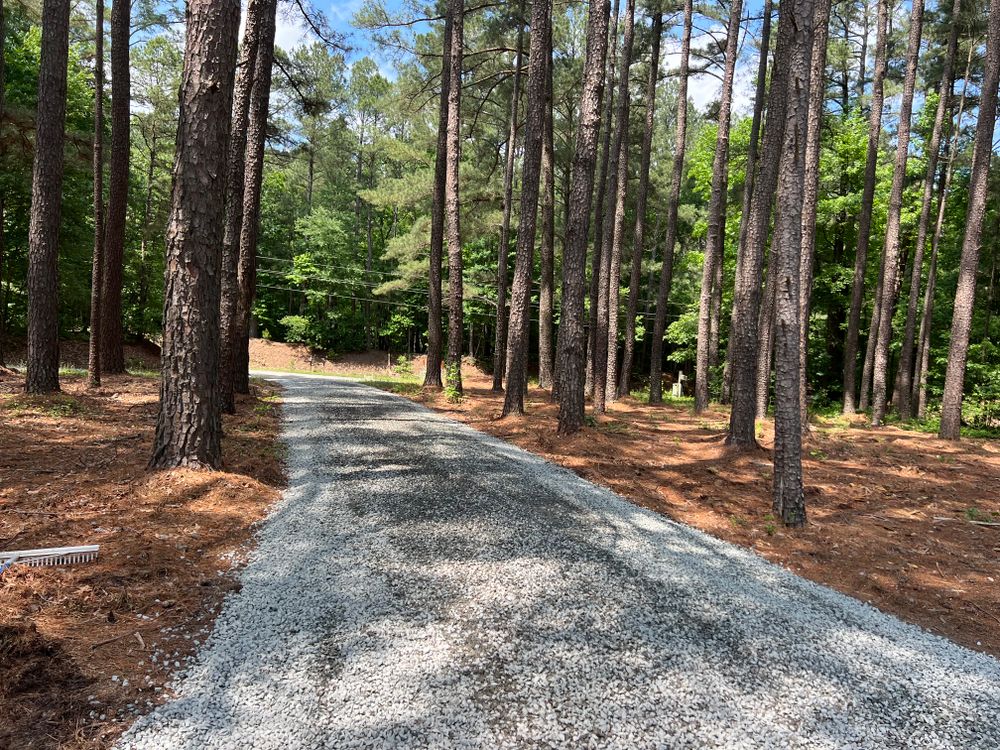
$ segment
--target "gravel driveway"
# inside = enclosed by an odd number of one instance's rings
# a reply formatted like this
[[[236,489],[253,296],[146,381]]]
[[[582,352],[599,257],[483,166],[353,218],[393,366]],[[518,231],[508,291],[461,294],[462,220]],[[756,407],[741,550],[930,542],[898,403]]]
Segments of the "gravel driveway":
[[[289,447],[290,489],[259,533],[259,545],[242,577],[243,589],[229,599],[198,659],[176,685],[176,698],[135,723],[118,746],[154,750],[332,748],[1000,748],[1000,664],[776,567],[747,551],[664,519],[517,448],[434,414],[404,399],[349,381],[280,375],[285,391],[284,438]]]

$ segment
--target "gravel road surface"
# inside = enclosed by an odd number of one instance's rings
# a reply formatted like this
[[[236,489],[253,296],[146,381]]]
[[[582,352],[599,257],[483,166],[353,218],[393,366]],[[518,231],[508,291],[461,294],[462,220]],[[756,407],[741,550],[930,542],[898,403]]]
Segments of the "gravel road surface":
[[[643,510],[561,468],[398,397],[349,381],[301,376],[275,376],[285,386],[284,427],[291,481],[282,501],[260,530],[258,547],[242,575],[242,590],[229,598],[199,656],[175,684],[176,697],[138,721],[118,744],[124,750],[412,748],[972,748],[1000,749],[1000,664],[770,564],[753,554]]]

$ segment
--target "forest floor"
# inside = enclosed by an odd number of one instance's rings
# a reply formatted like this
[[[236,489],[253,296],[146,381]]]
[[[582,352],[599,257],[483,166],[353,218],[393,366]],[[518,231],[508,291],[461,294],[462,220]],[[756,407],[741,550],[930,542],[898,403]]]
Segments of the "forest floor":
[[[101,389],[88,390],[82,375],[64,375],[61,393],[50,397],[26,397],[22,391],[23,375],[0,377],[0,549],[101,544],[97,561],[73,566],[33,568],[15,566],[0,576],[0,706],[0,748],[106,748],[134,717],[162,700],[165,685],[207,635],[224,596],[237,586],[234,572],[242,563],[246,542],[284,487],[283,453],[277,439],[280,417],[278,388],[255,382],[252,395],[238,398],[238,414],[226,418],[225,471],[211,474],[187,470],[147,472],[158,399],[158,382],[152,377],[108,377]],[[156,368],[157,353],[129,347],[130,364],[143,370]],[[63,345],[64,361],[73,366],[75,350],[72,343]]]

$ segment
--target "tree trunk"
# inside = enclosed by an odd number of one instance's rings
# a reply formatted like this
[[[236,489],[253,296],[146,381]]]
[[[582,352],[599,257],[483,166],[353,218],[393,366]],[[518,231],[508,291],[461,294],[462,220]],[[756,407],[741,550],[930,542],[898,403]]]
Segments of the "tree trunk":
[[[448,0],[448,10],[452,20],[451,44],[448,55],[450,68],[449,75],[448,116],[444,205],[445,213],[445,234],[448,248],[449,268],[449,330],[448,334],[447,369],[448,387],[458,394],[463,392],[461,369],[464,321],[463,310],[463,266],[460,225],[459,170],[461,155],[461,99],[464,35],[464,0]]]
[[[773,512],[786,526],[797,527],[804,525],[806,519],[801,460],[801,421],[799,383],[800,353],[800,282],[803,251],[802,238],[803,207],[810,100],[811,59],[814,23],[814,0],[792,0],[791,7],[785,6],[780,9],[779,36],[781,23],[786,15],[791,17],[790,40],[783,48],[789,64],[785,113],[777,190],[777,215],[771,256],[775,280],[775,428],[773,498]],[[825,21],[828,12],[821,10],[819,16]],[[820,65],[820,78],[826,66]],[[828,8],[825,0],[818,1]]]
[[[107,373],[125,373],[122,318],[123,265],[129,180],[130,131],[130,68],[129,57],[131,0],[113,0],[111,16],[111,72],[112,76],[111,125],[111,152],[109,162],[109,192],[104,245],[105,261],[103,275],[101,349],[101,368]]]
[[[628,145],[629,89],[629,73],[633,54],[635,0],[626,0],[625,20],[619,68],[612,153],[609,168],[610,172],[602,248],[603,255],[599,293],[597,338],[595,347],[594,408],[597,413],[604,413],[606,401],[614,398],[617,381],[617,340],[622,238],[623,232],[628,173],[627,150]]]
[[[801,428],[803,436],[809,432],[807,378],[810,306],[814,275],[816,244],[816,222],[818,199],[821,135],[821,130],[825,97],[825,77],[831,0],[816,0],[809,82],[809,92],[802,206],[802,242],[800,267],[799,328],[799,387]]]
[[[503,390],[507,352],[508,320],[507,300],[509,239],[513,197],[513,177],[514,173],[521,85],[521,74],[524,38],[524,4],[522,0],[519,9],[519,25],[515,58],[515,65],[512,96],[511,100],[508,138],[505,147],[505,166],[503,182],[503,197],[502,222],[497,257],[497,293],[495,339],[492,391],[499,392]]]
[[[766,417],[769,403],[775,332],[776,280],[774,260],[772,256],[765,273],[764,293],[761,299],[758,321],[760,344],[757,349],[756,360],[755,403],[755,412],[757,419]]]
[[[548,24],[548,36],[545,54],[546,60],[545,128],[542,152],[541,239],[540,247],[541,269],[539,300],[539,387],[549,389],[553,384],[553,319],[554,297],[554,253],[555,167],[554,152],[552,26],[551,20]]]
[[[524,397],[527,391],[527,358],[529,345],[530,305],[542,153],[545,130],[549,32],[548,26],[551,21],[551,0],[534,0],[532,6],[524,149],[522,165],[522,183],[514,278],[512,287],[507,361],[509,365],[506,394],[501,416],[505,417],[511,414],[524,414]]]
[[[220,314],[221,340],[219,381],[220,395],[220,407],[224,413],[235,414],[235,390],[236,352],[241,338],[238,315],[240,291],[238,273],[240,250],[240,237],[243,221],[247,134],[251,93],[261,33],[261,0],[249,0],[246,10],[246,18],[234,88],[231,135],[227,163],[224,234],[221,263],[221,291]]]
[[[240,233],[237,275],[239,287],[234,387],[236,393],[249,393],[249,337],[253,302],[255,297],[257,249],[260,225],[260,209],[264,154],[274,48],[277,0],[262,0],[260,11],[261,27],[250,95],[246,150],[246,169],[243,192],[243,215]]]
[[[216,383],[219,348],[219,269],[225,217],[225,179],[240,5],[209,0],[189,0],[188,5],[171,215],[166,232],[166,276],[160,407],[150,468],[192,467],[215,468],[221,467],[221,420]]]
[[[723,260],[725,225],[725,211],[727,199],[729,139],[732,92],[738,46],[742,7],[742,0],[732,0],[727,34],[726,57],[720,100],[717,135],[713,160],[712,186],[707,223],[706,244],[699,301],[695,383],[695,413],[702,413],[709,405],[710,351],[711,328],[715,281]]]
[[[424,387],[436,390],[443,388],[441,374],[443,333],[442,328],[442,258],[444,227],[444,202],[448,121],[448,108],[451,66],[449,56],[451,44],[452,22],[449,14],[445,20],[441,76],[441,90],[439,98],[438,128],[432,199],[429,259],[428,341]]]
[[[876,181],[876,172],[884,95],[884,82],[887,66],[887,31],[889,11],[889,0],[878,0],[877,33],[868,139],[861,206],[858,222],[858,231],[850,310],[844,350],[843,393],[843,414],[850,415],[855,413],[857,400],[857,359],[859,332],[864,295]]]
[[[90,335],[88,357],[88,381],[90,387],[99,387],[101,383],[101,324],[104,236],[103,174],[104,86],[104,2],[100,1],[95,4],[95,56],[94,60],[95,94],[93,156],[94,247],[92,261],[91,298],[90,303]],[[4,41],[0,35],[0,45]]]
[[[896,159],[890,196],[884,249],[885,271],[873,370],[872,426],[881,426],[886,413],[889,364],[889,348],[892,331],[893,312],[898,298],[897,283],[901,276],[900,251],[900,230],[903,193],[909,149],[911,117],[923,20],[923,0],[913,0],[911,13],[905,76],[897,137]]]
[[[59,391],[59,345],[58,262],[63,174],[63,152],[66,106],[69,18],[69,0],[44,0],[42,14],[42,32],[36,116],[36,144],[33,171],[27,285],[28,299],[26,392],[34,394]]]
[[[759,340],[758,317],[761,305],[761,275],[774,195],[777,187],[785,124],[791,54],[800,30],[793,29],[793,12],[779,12],[779,18],[774,66],[767,101],[768,125],[764,133],[759,170],[754,182],[743,242],[739,250],[737,264],[730,338],[732,381],[732,404],[728,444],[741,448],[756,446],[755,438],[757,349],[762,344]]]
[[[656,302],[656,308],[652,338],[649,403],[658,404],[662,402],[662,376],[663,342],[666,326],[666,310],[672,278],[674,250],[677,232],[677,219],[684,163],[687,129],[687,93],[693,10],[692,0],[684,0],[684,20],[681,43],[676,130],[670,191],[667,208],[667,224],[662,263]]]
[[[663,13],[658,11],[653,14],[651,29],[651,50],[645,97],[645,115],[643,137],[640,154],[639,180],[637,189],[635,211],[636,217],[634,226],[629,291],[625,321],[624,350],[617,395],[622,398],[630,394],[636,332],[636,321],[641,283],[642,257],[645,240],[646,211],[651,160],[652,139],[655,125],[655,111],[656,87],[659,76],[660,52],[663,23]]]
[[[610,8],[610,0],[589,0],[585,60],[575,147],[571,172],[570,207],[563,261],[563,286],[560,328],[557,343],[557,389],[559,401],[559,433],[565,435],[574,433],[584,425],[585,365],[584,301],[586,270],[586,252],[600,124],[600,114],[603,92]]]
[[[596,369],[595,353],[598,349],[597,339],[599,324],[599,310],[605,254],[603,229],[604,223],[610,159],[614,92],[613,78],[617,60],[617,52],[620,0],[615,0],[609,45],[610,51],[607,58],[605,69],[605,86],[610,82],[609,89],[603,101],[604,113],[601,120],[602,136],[600,164],[597,182],[597,195],[594,207],[593,257],[592,262],[590,290],[590,299],[586,375],[586,394],[591,397],[594,392],[594,377]]]
[[[914,415],[914,402],[911,398],[913,379],[913,360],[917,311],[924,254],[934,182],[936,177],[942,130],[946,112],[953,85],[953,71],[954,59],[957,49],[961,0],[954,0],[951,17],[951,29],[940,82],[939,99],[930,141],[927,151],[927,167],[924,180],[923,193],[913,260],[905,326],[898,368],[898,410],[902,419],[911,419]]]
[[[986,207],[988,180],[994,133],[998,82],[1000,75],[1000,0],[990,0],[985,66],[980,98],[980,114],[976,127],[974,152],[968,193],[969,199],[966,221],[966,229],[961,255],[951,330],[948,359],[942,404],[939,436],[943,439],[958,440],[960,436],[962,402],[965,371],[975,295],[976,277],[979,259],[982,224]]]

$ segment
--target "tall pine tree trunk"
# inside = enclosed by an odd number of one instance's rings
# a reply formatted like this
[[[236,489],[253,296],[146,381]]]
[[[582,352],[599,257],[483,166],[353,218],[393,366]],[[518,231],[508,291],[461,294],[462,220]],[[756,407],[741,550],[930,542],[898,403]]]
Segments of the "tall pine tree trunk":
[[[507,352],[508,320],[507,300],[509,239],[513,197],[513,180],[518,130],[518,118],[520,102],[522,58],[524,39],[524,2],[519,5],[519,26],[517,40],[513,86],[510,108],[508,139],[505,148],[505,166],[503,182],[503,197],[502,222],[497,257],[497,294],[495,340],[492,391],[497,392],[503,390]]]
[[[113,0],[111,16],[111,73],[112,77],[111,126],[111,144],[108,205],[106,221],[102,305],[101,358],[102,369],[108,373],[125,373],[122,315],[123,265],[128,195],[131,121],[130,116],[130,68],[129,57],[131,0]]]
[[[177,139],[171,215],[166,232],[166,275],[160,404],[150,468],[168,468],[180,466],[215,468],[221,467],[221,420],[216,383],[219,348],[219,275],[225,215],[225,179],[239,19],[239,4],[209,0],[189,0]]]
[[[799,317],[800,321],[799,340],[799,388],[801,425],[803,436],[809,431],[807,378],[810,306],[814,274],[816,245],[816,221],[818,202],[821,130],[826,89],[825,78],[831,0],[816,0],[815,17],[809,81],[809,98],[805,152],[804,181],[802,204],[802,243],[800,273]]]
[[[976,128],[974,152],[969,187],[969,201],[962,249],[951,329],[947,369],[943,394],[939,435],[943,439],[958,440],[960,436],[963,388],[974,302],[982,226],[986,205],[990,163],[992,152],[998,84],[1000,77],[1000,0],[990,0],[985,66],[980,98],[980,113]]]
[[[700,413],[706,409],[709,403],[710,351],[711,326],[716,279],[723,260],[725,225],[725,211],[727,199],[729,142],[732,93],[738,47],[742,0],[732,0],[728,25],[725,64],[720,99],[717,134],[713,162],[712,182],[707,223],[706,243],[699,300],[695,381],[695,412]]]
[[[684,0],[684,18],[681,44],[676,127],[671,184],[667,208],[667,224],[662,263],[656,301],[656,307],[652,337],[649,403],[656,404],[662,403],[662,377],[663,339],[666,328],[666,311],[672,279],[674,248],[677,234],[677,219],[684,164],[687,129],[687,93],[693,10],[692,0]]]
[[[558,433],[565,435],[578,431],[584,423],[585,379],[585,356],[584,305],[586,270],[586,254],[600,124],[600,112],[603,93],[610,8],[610,0],[590,0],[586,36],[586,55],[572,168],[568,218],[563,261],[563,286],[560,328],[557,343],[557,388],[559,403]]]
[[[260,11],[261,28],[250,96],[246,151],[246,170],[243,193],[243,215],[239,243],[239,255],[237,273],[239,288],[237,315],[238,330],[233,385],[237,393],[249,393],[249,337],[253,302],[255,297],[257,249],[260,226],[260,211],[264,153],[274,47],[277,0],[262,0]]]
[[[99,387],[101,383],[101,323],[104,235],[103,170],[104,90],[104,0],[99,0],[95,5],[95,56],[94,60],[95,94],[93,152],[93,177],[94,247],[92,260],[90,314],[90,335],[88,357],[88,379],[90,387]],[[0,34],[0,45],[4,41]]]
[[[444,202],[450,81],[450,57],[452,20],[450,14],[445,18],[438,120],[438,127],[431,212],[429,260],[428,340],[424,388],[442,389],[441,371],[443,346],[442,315],[442,263],[444,232]]]
[[[651,27],[651,49],[645,96],[645,113],[643,137],[641,147],[635,210],[636,216],[634,230],[627,308],[625,320],[624,351],[618,387],[618,397],[626,397],[630,391],[635,346],[636,328],[641,281],[641,268],[645,237],[646,211],[651,160],[652,139],[655,125],[655,111],[656,87],[659,76],[660,52],[663,23],[663,13],[657,10],[653,15]]]
[[[63,177],[63,154],[66,106],[69,18],[69,0],[44,0],[42,11],[42,31],[36,115],[36,132],[29,234],[27,289],[28,296],[26,392],[33,394],[59,391],[59,348],[58,259]]]
[[[843,413],[849,415],[855,413],[857,406],[857,358],[859,333],[864,296],[876,180],[876,171],[881,130],[882,111],[884,99],[884,82],[887,66],[887,40],[889,8],[889,0],[878,0],[877,33],[868,139],[860,215],[858,221],[858,231],[850,308],[844,352],[843,389]]]
[[[902,203],[909,149],[911,112],[915,88],[923,20],[923,0],[913,0],[911,13],[905,74],[897,139],[896,159],[889,202],[884,250],[884,266],[883,289],[876,341],[873,372],[872,425],[879,426],[883,423],[886,411],[889,367],[889,351],[893,314],[898,296],[897,285],[901,277],[900,242]]]
[[[444,205],[445,213],[445,235],[448,249],[449,267],[449,321],[447,363],[448,386],[456,393],[462,393],[462,375],[461,371],[464,321],[463,308],[463,266],[460,221],[459,172],[461,156],[461,100],[464,34],[464,0],[448,0],[448,9],[452,23],[451,45],[448,53],[450,69],[449,74],[448,117]]]
[[[773,510],[786,526],[803,526],[806,518],[801,461],[801,420],[799,386],[800,296],[801,265],[803,252],[802,236],[803,202],[810,102],[811,54],[813,48],[814,0],[792,0],[780,8],[779,45],[781,37],[781,24],[787,15],[792,20],[788,44],[778,47],[788,58],[787,96],[776,198],[777,207],[773,249],[771,254],[775,281],[775,427],[773,497]]]
[[[546,78],[544,136],[542,151],[542,183],[540,233],[540,249],[541,273],[539,297],[539,387],[549,389],[553,384],[553,332],[555,237],[554,232],[555,186],[554,133],[553,111],[554,95],[553,89],[552,24],[549,20],[546,52]]]
[[[235,413],[235,391],[236,351],[241,339],[238,315],[240,291],[238,273],[240,250],[240,238],[244,215],[244,192],[246,172],[246,150],[251,92],[260,42],[262,0],[249,0],[246,9],[246,18],[234,88],[231,135],[227,160],[224,233],[221,263],[221,291],[220,314],[221,340],[219,381],[220,395],[220,408],[226,413]]]
[[[774,320],[776,301],[776,279],[773,258],[769,261],[765,274],[764,290],[758,316],[758,325],[760,345],[757,349],[755,391],[755,411],[757,418],[766,417],[769,403],[774,346]]]
[[[918,221],[917,236],[912,267],[906,318],[898,369],[898,410],[902,419],[911,419],[914,415],[914,401],[911,397],[913,380],[913,360],[917,311],[924,254],[934,182],[937,175],[937,166],[944,120],[953,85],[954,58],[957,50],[961,0],[954,0],[951,16],[951,30],[946,51],[939,89],[939,99],[930,141],[927,151],[927,168],[925,173],[921,209]]]
[[[791,52],[801,31],[793,28],[793,13],[792,9],[779,13],[775,61],[767,101],[767,126],[764,131],[759,170],[754,182],[744,236],[738,255],[730,337],[732,381],[732,404],[728,444],[741,448],[756,446],[755,438],[757,349],[766,342],[759,341],[758,318],[761,306],[761,276],[773,201],[777,187],[786,119]]]
[[[524,413],[524,397],[527,391],[527,359],[529,344],[530,306],[542,154],[545,129],[549,31],[548,26],[551,21],[551,0],[533,0],[532,7],[527,88],[526,121],[522,170],[520,213],[517,240],[514,281],[512,286],[507,361],[509,366],[505,399],[501,416]]]
[[[629,103],[629,74],[632,58],[634,35],[635,0],[626,0],[625,19],[619,67],[612,152],[609,167],[610,175],[602,244],[603,252],[599,294],[597,338],[595,350],[594,407],[596,412],[603,413],[607,399],[613,400],[617,381],[617,341],[621,254],[628,172],[627,161]]]

